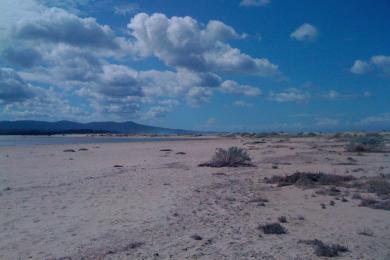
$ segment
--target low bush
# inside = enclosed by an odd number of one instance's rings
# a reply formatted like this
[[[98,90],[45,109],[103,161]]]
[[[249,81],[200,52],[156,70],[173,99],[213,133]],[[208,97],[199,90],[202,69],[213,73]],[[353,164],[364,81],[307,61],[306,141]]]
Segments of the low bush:
[[[284,186],[296,185],[299,186],[312,187],[320,185],[327,185],[342,186],[346,183],[356,179],[355,177],[351,176],[344,176],[332,174],[319,173],[299,172],[293,173],[295,174],[284,176],[274,176],[271,178],[266,180],[267,183],[278,184],[279,187]]]
[[[354,187],[359,188],[365,191],[370,193],[374,193],[379,196],[380,195],[390,195],[390,182],[385,179],[386,178],[380,177],[375,177],[367,180],[363,182],[356,183]]]
[[[367,199],[362,199],[360,204],[359,206],[372,208],[373,209],[377,209],[386,210],[390,211],[390,199],[385,200]]]
[[[252,166],[251,161],[251,159],[248,152],[244,149],[237,147],[231,147],[227,149],[223,149],[219,148],[215,154],[210,162],[203,163],[198,166],[217,167],[231,167],[248,166]]]
[[[385,146],[385,142],[384,137],[378,134],[367,134],[360,136],[352,137],[346,147],[347,151],[352,152],[378,152],[383,151],[383,150]]]
[[[263,231],[264,234],[286,234],[287,232],[287,231],[283,226],[278,223],[272,223],[270,224],[260,225],[258,228],[258,229]]]
[[[300,241],[298,242],[313,246],[315,249],[315,254],[320,257],[335,257],[339,256],[339,253],[346,252],[348,251],[348,248],[344,246],[337,244],[327,244],[317,239],[313,239],[315,240],[308,240]]]

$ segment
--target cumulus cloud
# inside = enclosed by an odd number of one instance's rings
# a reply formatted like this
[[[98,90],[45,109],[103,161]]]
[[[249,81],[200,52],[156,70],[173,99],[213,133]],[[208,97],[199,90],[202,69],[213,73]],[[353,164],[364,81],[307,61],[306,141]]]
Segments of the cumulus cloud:
[[[242,0],[240,3],[241,6],[254,6],[258,7],[261,6],[265,6],[271,3],[271,0]]]
[[[222,92],[234,94],[239,94],[249,96],[257,96],[261,95],[261,90],[258,88],[248,85],[241,85],[234,81],[230,80],[226,80],[221,84],[220,88]]]
[[[85,118],[94,120],[94,115],[86,111],[83,107],[71,105],[67,99],[56,90],[52,89],[46,89],[35,87],[36,95],[32,98],[28,99],[23,102],[11,103],[5,105],[3,110],[0,115],[9,116],[14,119],[29,119],[33,118],[47,120],[62,120],[66,119],[71,120],[85,120]],[[56,114],[52,112],[56,110]]]
[[[41,61],[41,56],[40,52],[33,48],[19,48],[9,47],[3,51],[2,55],[6,61],[10,64],[17,66],[26,67],[31,67],[37,64]]]
[[[390,56],[380,55],[375,56],[371,57],[371,63],[384,73],[384,74],[389,75],[390,75]]]
[[[291,38],[296,40],[299,41],[313,41],[317,39],[319,34],[317,28],[311,24],[305,23],[300,26],[293,32],[290,35]]]
[[[353,65],[350,69],[351,72],[355,74],[364,74],[370,71],[371,67],[368,63],[361,60],[356,60]]]
[[[231,27],[219,21],[209,21],[206,26],[201,25],[194,19],[190,17],[175,17],[169,18],[163,14],[157,13],[150,15],[143,13],[139,13],[129,22],[128,27],[134,39],[134,45],[139,55],[143,57],[155,56],[161,60],[167,65],[179,68],[183,68],[195,71],[204,71],[225,72],[244,73],[262,76],[273,76],[278,74],[278,67],[266,59],[262,58],[255,58],[243,53],[238,49],[231,47],[226,41],[234,39],[238,39],[242,37]]]
[[[138,72],[121,65],[103,65],[103,73],[101,76],[101,81],[98,85],[98,89],[99,93],[103,94],[110,97],[120,97],[120,98],[132,96],[143,96],[143,92],[141,82],[138,78]]]
[[[36,41],[40,40],[46,43],[65,43],[74,46],[110,49],[118,49],[120,45],[114,33],[109,26],[98,24],[94,18],[81,18],[62,9],[56,8],[47,8],[39,16],[23,19],[17,22],[13,29],[13,34],[15,38],[19,39]]]
[[[174,108],[176,100],[184,100],[193,108],[209,101],[215,91],[235,95],[258,96],[262,93],[257,87],[241,84],[235,81],[223,79],[218,73],[237,73],[268,77],[280,74],[277,66],[264,58],[254,58],[231,46],[230,41],[243,39],[246,35],[237,33],[233,28],[219,21],[213,20],[203,24],[190,17],[168,17],[163,14],[155,14],[149,15],[142,13],[135,15],[128,25],[130,38],[118,37],[115,31],[108,26],[100,24],[92,17],[80,17],[77,8],[87,0],[57,1],[35,0],[5,0],[11,7],[7,6],[6,23],[0,23],[0,35],[7,31],[6,42],[0,42],[1,62],[18,70],[1,69],[0,101],[8,114],[17,117],[47,117],[57,107],[66,113],[57,116],[77,118],[85,117],[92,118],[129,119],[162,118]],[[156,57],[171,67],[164,70],[137,70],[127,65],[128,58],[136,60],[148,57]],[[126,15],[127,11],[120,12],[118,8],[116,13]],[[72,106],[69,97],[77,102]],[[52,6],[60,6],[65,9],[56,8]],[[45,111],[45,104],[49,109]]]
[[[32,87],[25,82],[13,69],[5,68],[0,68],[0,103],[11,103],[24,101],[28,99],[33,97],[35,94]]]
[[[82,108],[70,105],[67,99],[59,91],[52,88],[45,88],[33,86],[27,83],[19,76],[17,72],[12,69],[6,68],[0,68],[0,104],[2,108],[0,112],[0,116],[10,117],[14,119],[36,118],[51,119],[80,119],[88,114]],[[56,114],[52,112],[56,110]]]
[[[94,53],[89,51],[85,49],[81,49],[67,46],[63,45],[59,45],[58,47],[45,54],[45,58],[47,65],[48,70],[47,73],[51,75],[55,79],[60,79],[64,81],[88,81],[95,80],[97,74],[102,72],[102,63],[98,57]]]
[[[294,88],[290,88],[278,93],[270,92],[269,97],[269,99],[278,102],[303,102],[307,101],[310,97],[310,94],[306,92],[302,92],[301,90]]]
[[[187,102],[190,106],[194,107],[198,107],[203,103],[207,103],[212,95],[212,90],[211,90],[208,88],[198,87],[194,87],[189,90],[187,94]]]
[[[159,106],[152,107],[147,111],[145,112],[143,116],[143,120],[152,120],[166,117],[166,115],[172,111],[172,107],[170,106],[161,106],[161,105]]]
[[[351,72],[355,74],[360,74],[358,75],[366,74],[372,70],[381,72],[385,75],[390,75],[390,56],[380,55],[375,55],[377,56],[372,56],[368,61],[356,60],[350,69]]]

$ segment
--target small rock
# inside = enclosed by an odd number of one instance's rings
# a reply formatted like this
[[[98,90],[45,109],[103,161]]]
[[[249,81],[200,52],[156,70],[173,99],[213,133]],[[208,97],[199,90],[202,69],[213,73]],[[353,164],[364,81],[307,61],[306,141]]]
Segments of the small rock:
[[[197,234],[195,234],[191,236],[192,239],[197,240],[202,240],[203,238]]]

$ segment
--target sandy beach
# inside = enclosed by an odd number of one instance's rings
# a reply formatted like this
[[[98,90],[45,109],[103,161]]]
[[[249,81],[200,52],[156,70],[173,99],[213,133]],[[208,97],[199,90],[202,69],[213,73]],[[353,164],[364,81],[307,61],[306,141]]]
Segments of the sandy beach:
[[[25,147],[0,147],[0,259],[318,259],[312,246],[300,241],[318,239],[327,243],[336,243],[347,247],[348,251],[341,254],[339,259],[390,259],[390,211],[359,206],[361,200],[352,198],[354,193],[353,189],[338,187],[340,195],[336,196],[319,192],[323,188],[304,188],[294,185],[280,187],[265,180],[275,175],[283,176],[299,172],[321,172],[343,176],[352,175],[357,178],[377,176],[390,173],[390,157],[388,153],[365,153],[359,154],[346,152],[342,141],[324,137],[289,138],[273,137],[256,140],[249,138],[212,138],[208,140],[189,140],[166,142],[113,143],[78,145],[48,145]],[[252,157],[253,167],[217,168],[197,166],[211,159],[217,148],[227,148],[231,146],[245,147]],[[287,219],[283,225],[287,232],[281,235],[268,235],[259,230],[259,225],[277,222],[282,215]]]

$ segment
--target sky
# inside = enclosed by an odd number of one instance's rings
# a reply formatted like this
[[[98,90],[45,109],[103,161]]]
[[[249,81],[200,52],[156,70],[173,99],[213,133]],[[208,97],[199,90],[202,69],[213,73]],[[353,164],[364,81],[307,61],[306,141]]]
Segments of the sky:
[[[129,121],[165,127],[198,130],[233,131],[329,131],[390,129],[390,2],[386,0],[324,1],[298,0],[143,0],[0,0],[0,120],[43,120],[47,121],[70,120],[82,122],[101,121]]]

